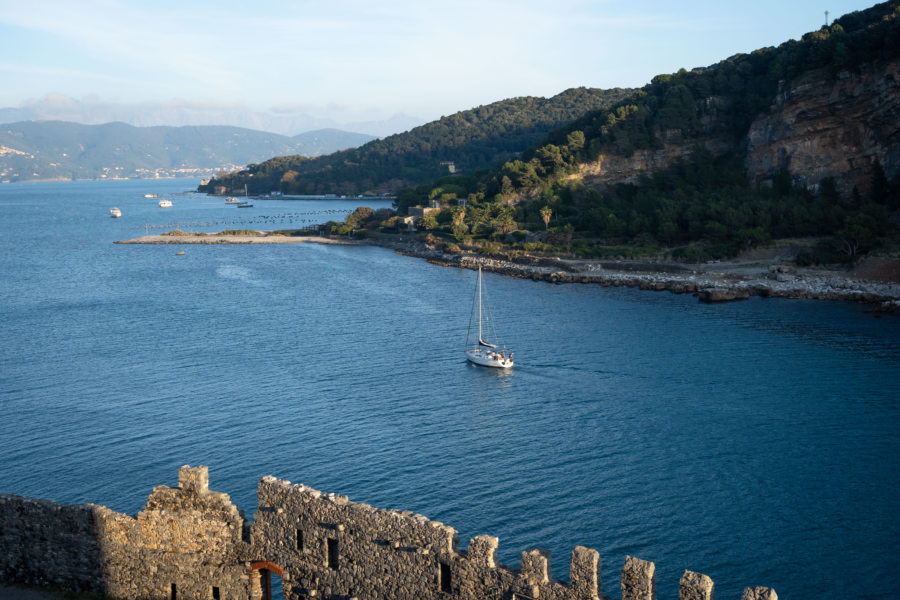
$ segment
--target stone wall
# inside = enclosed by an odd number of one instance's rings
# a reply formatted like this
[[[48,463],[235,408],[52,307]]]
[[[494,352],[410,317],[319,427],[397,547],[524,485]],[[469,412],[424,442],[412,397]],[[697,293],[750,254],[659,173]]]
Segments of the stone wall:
[[[324,493],[306,486],[268,476],[260,481],[258,492],[259,506],[252,529],[253,552],[284,569],[284,589],[288,598],[339,598],[417,600],[458,598],[463,600],[500,599],[598,600],[607,597],[602,590],[599,552],[576,545],[569,559],[569,584],[552,579],[550,551],[536,549],[522,552],[520,569],[512,569],[496,562],[498,538],[480,534],[470,540],[466,550],[460,550],[456,529],[410,511],[387,510],[351,501],[345,496]],[[620,578],[622,600],[656,599],[655,564],[628,556]],[[679,600],[712,600],[714,583],[707,575],[686,571],[680,582]],[[771,588],[747,587],[741,600],[778,600]]]
[[[68,506],[45,500],[38,500],[9,495],[0,495],[0,581],[27,583],[38,585],[52,585],[66,589],[98,593],[104,591],[101,561],[101,551],[94,518],[97,507],[89,504]]]
[[[600,577],[601,559],[597,551],[577,545],[570,556],[568,584],[552,579],[550,551],[535,549],[522,552],[520,569],[511,569],[496,562],[497,538],[480,534],[469,541],[466,551],[459,548],[456,529],[409,511],[385,510],[268,476],[259,482],[256,519],[250,528],[226,494],[209,491],[207,467],[181,467],[178,488],[157,486],[136,518],[90,504],[75,506],[0,494],[0,578],[1,582],[46,585],[137,600],[263,600],[268,585],[260,585],[268,572],[280,575],[286,599],[373,600],[459,599],[464,600],[605,600]],[[620,578],[621,600],[656,600],[655,564],[628,556]],[[686,570],[680,582],[679,600],[713,600],[713,584],[708,576]],[[771,588],[747,587],[741,600],[778,600]]]
[[[250,544],[244,540],[243,518],[226,494],[208,491],[208,469],[184,467],[179,471],[179,488],[160,486],[154,489],[144,509],[136,518],[91,504],[72,506],[8,495],[0,495],[0,580],[5,582],[49,585],[72,590],[106,594],[111,597],[137,600],[188,599],[248,599],[251,587]]]

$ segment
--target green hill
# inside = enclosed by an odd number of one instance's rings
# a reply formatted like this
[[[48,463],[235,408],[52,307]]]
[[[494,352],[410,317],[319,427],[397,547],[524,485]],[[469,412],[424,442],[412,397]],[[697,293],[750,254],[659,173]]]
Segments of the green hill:
[[[321,193],[357,194],[367,192],[391,192],[403,186],[423,183],[452,171],[470,173],[495,165],[514,156],[541,141],[550,131],[567,123],[590,111],[610,106],[631,94],[631,90],[620,89],[604,90],[578,88],[568,90],[551,98],[527,97],[509,99],[454,114],[403,133],[370,142],[358,148],[312,159],[295,156],[281,156],[213,181],[200,191],[211,191],[216,184],[231,189],[242,189],[246,183],[251,193],[278,190],[288,193],[310,194]]]
[[[309,132],[293,137],[233,127],[219,126],[159,127],[135,127],[122,123],[87,125],[58,121],[29,121],[0,125],[0,180],[63,179],[88,179],[100,177],[140,177],[163,171],[170,175],[189,174],[195,170],[214,171],[251,163],[274,154],[301,153],[312,156],[360,144],[374,138],[367,135],[331,130]]]
[[[616,105],[593,111],[550,133],[543,142],[491,171],[441,179],[399,192],[396,205],[402,215],[407,207],[436,201],[444,208],[438,217],[420,219],[419,227],[443,235],[448,243],[490,251],[520,249],[587,256],[659,255],[697,261],[728,256],[775,238],[813,236],[825,240],[802,259],[814,262],[852,260],[859,252],[900,249],[900,5],[896,0],[840,17],[830,26],[775,47],[733,56],[709,67],[660,76]],[[460,197],[467,200],[465,211],[456,206]]]

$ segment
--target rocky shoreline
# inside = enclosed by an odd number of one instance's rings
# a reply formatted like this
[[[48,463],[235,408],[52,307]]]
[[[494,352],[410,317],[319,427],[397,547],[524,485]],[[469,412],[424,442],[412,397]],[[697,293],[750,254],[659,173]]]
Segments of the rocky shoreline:
[[[480,264],[483,269],[515,277],[521,277],[554,283],[587,283],[608,286],[626,286],[652,291],[667,291],[678,294],[691,293],[706,303],[746,299],[752,296],[828,300],[845,300],[877,304],[887,312],[900,312],[900,285],[851,280],[833,274],[814,276],[782,267],[771,267],[755,275],[731,273],[726,266],[719,272],[689,270],[683,273],[665,272],[669,265],[657,265],[663,269],[654,269],[652,263],[638,263],[649,271],[636,273],[633,263],[608,263],[598,262],[575,265],[561,259],[557,265],[524,265],[516,262],[467,255],[429,256],[425,253],[403,252],[421,256],[436,264],[474,269]]]
[[[839,300],[869,303],[877,312],[900,313],[900,283],[889,279],[878,281],[854,277],[852,272],[803,269],[775,262],[747,261],[722,262],[699,265],[637,261],[617,261],[583,260],[526,256],[495,257],[472,254],[446,254],[415,239],[378,236],[363,240],[339,240],[321,237],[294,237],[279,235],[242,236],[222,235],[168,235],[142,237],[114,243],[121,244],[241,244],[274,243],[317,243],[355,245],[376,245],[392,249],[401,254],[422,258],[439,265],[474,269],[480,266],[485,270],[509,276],[553,283],[575,283],[635,287],[644,290],[694,294],[702,302],[717,302],[741,300],[751,297]]]

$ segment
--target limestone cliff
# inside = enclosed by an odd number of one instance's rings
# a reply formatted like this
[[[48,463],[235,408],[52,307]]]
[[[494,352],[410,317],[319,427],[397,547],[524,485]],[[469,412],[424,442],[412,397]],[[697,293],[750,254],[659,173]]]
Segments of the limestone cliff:
[[[716,107],[725,108],[726,99],[711,96],[695,103],[701,124],[699,135],[685,136],[680,130],[657,131],[655,136],[663,142],[661,148],[637,150],[630,154],[601,153],[595,160],[581,164],[573,179],[595,187],[619,183],[635,183],[641,175],[650,175],[690,156],[696,148],[703,147],[714,155],[733,153],[745,156],[745,165],[750,183],[759,187],[770,184],[780,169],[787,168],[798,185],[815,188],[824,177],[834,177],[842,195],[849,195],[855,186],[864,194],[870,184],[873,161],[880,160],[889,179],[900,173],[900,61],[867,64],[854,71],[842,71],[833,76],[827,68],[814,71],[789,84],[783,82],[768,111],[757,116],[744,137],[736,139],[725,134],[717,121]]]
[[[596,160],[580,164],[578,173],[569,177],[570,181],[582,180],[587,186],[598,187],[620,183],[637,183],[641,175],[651,175],[655,172],[666,168],[683,159],[687,161],[697,147],[703,147],[717,156],[731,151],[735,146],[725,138],[717,137],[707,137],[686,141],[679,135],[668,132],[667,140],[662,148],[637,150],[629,155],[608,153],[600,154]],[[669,141],[673,137],[677,137],[677,141]]]
[[[824,177],[834,177],[842,194],[849,194],[855,185],[861,192],[867,191],[871,178],[873,161],[880,160],[889,178],[900,171],[900,62],[894,61],[889,63],[864,65],[858,72],[842,71],[833,77],[826,69],[813,72],[779,91],[768,114],[760,115],[753,123],[747,136],[746,167],[750,181],[759,185],[772,180],[779,169],[787,168],[800,186],[815,187]]]

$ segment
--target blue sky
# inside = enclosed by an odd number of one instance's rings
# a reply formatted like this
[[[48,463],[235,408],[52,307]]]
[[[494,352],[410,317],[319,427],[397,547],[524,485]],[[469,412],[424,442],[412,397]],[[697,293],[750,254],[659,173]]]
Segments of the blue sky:
[[[657,74],[709,65],[734,54],[780,43],[822,26],[828,9],[831,18],[875,4],[850,0],[645,1],[595,0],[455,0],[451,2],[344,0],[169,1],[89,0],[0,0],[0,107],[18,107],[53,94],[107,102],[182,106],[213,110],[224,108],[380,119],[400,111],[426,120],[509,97],[529,95],[550,96],[570,87],[638,87]]]

